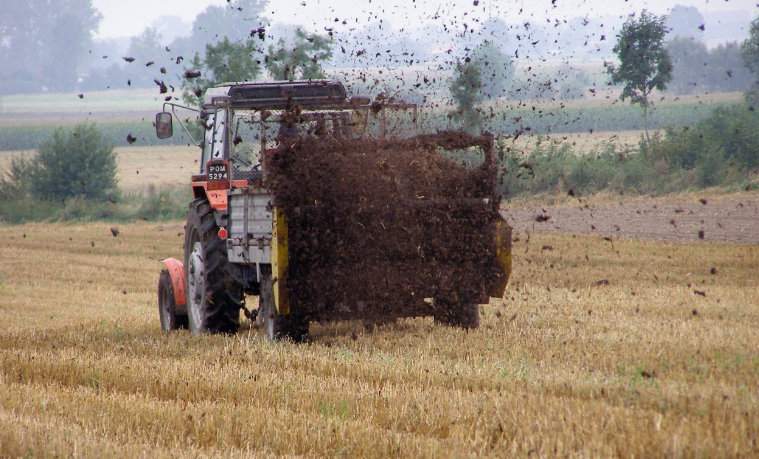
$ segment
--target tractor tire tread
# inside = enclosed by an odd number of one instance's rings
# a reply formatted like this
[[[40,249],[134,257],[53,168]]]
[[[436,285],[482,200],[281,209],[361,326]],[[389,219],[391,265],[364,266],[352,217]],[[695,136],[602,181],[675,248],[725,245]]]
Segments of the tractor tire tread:
[[[211,209],[206,200],[201,198],[194,201],[190,206],[190,214],[187,219],[189,227],[194,213],[197,220],[196,225],[203,248],[203,256],[205,264],[207,293],[210,297],[202,318],[204,331],[212,333],[235,333],[239,328],[239,317],[244,298],[242,284],[236,281],[237,276],[233,275],[233,266],[227,261],[226,245],[218,236],[216,232],[216,223]]]
[[[168,270],[165,269],[160,272],[158,287],[158,294],[159,316],[161,327],[164,332],[169,332],[188,328],[188,318],[186,314],[177,313],[173,286],[171,280]],[[165,300],[169,303],[164,304]],[[167,311],[162,310],[166,307]],[[163,312],[167,312],[166,316]]]

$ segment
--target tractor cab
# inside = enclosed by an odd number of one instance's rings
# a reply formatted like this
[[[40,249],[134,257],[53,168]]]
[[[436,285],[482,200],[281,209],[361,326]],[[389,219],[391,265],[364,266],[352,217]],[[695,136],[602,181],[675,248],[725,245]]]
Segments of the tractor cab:
[[[203,107],[199,110],[172,103],[165,103],[163,112],[156,115],[156,131],[158,138],[164,139],[173,136],[173,119],[177,118],[186,134],[194,140],[193,129],[189,129],[176,114],[176,108],[198,111],[202,141],[196,142],[202,149],[198,174],[193,177],[193,189],[196,197],[219,188],[237,188],[260,182],[264,172],[262,164],[265,152],[274,150],[284,143],[305,140],[317,142],[326,138],[341,139],[354,139],[364,137],[384,137],[406,131],[405,136],[414,133],[417,116],[417,106],[380,97],[373,102],[367,97],[348,97],[343,83],[333,80],[309,80],[303,81],[238,83],[221,85],[207,90]],[[395,113],[406,112],[405,116],[392,118],[402,120],[389,129],[388,110]],[[222,201],[212,198],[214,209],[224,209]]]

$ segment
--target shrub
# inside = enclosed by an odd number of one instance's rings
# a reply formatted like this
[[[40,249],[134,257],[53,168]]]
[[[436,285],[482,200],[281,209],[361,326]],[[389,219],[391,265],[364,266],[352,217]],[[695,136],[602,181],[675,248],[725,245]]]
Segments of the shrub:
[[[568,182],[569,187],[579,192],[586,193],[594,192],[602,189],[615,187],[616,179],[618,174],[617,161],[613,153],[615,150],[613,146],[608,146],[605,151],[597,155],[590,155],[578,158],[573,162]]]
[[[183,186],[181,190],[173,189],[165,189],[157,190],[152,184],[148,189],[146,193],[137,197],[140,204],[135,214],[137,218],[145,220],[162,220],[174,218],[182,218],[186,212],[186,205],[191,199],[189,191]]]
[[[31,162],[27,161],[22,158],[13,158],[9,169],[4,176],[0,176],[0,200],[17,200],[22,197],[27,196],[29,192],[29,181],[31,174],[32,166]]]
[[[90,221],[101,220],[120,221],[147,220],[151,221],[173,219],[182,219],[186,214],[187,204],[192,198],[192,194],[187,186],[156,189],[151,187],[146,192],[127,194],[116,202],[89,200],[79,197],[70,198],[63,202],[36,199],[30,196],[23,196],[16,199],[0,199],[0,223],[20,223],[32,221]]]
[[[114,199],[117,194],[116,177],[116,158],[111,144],[105,140],[94,124],[76,125],[72,130],[57,129],[49,140],[42,144],[36,157],[27,160],[18,168],[23,172],[23,176],[16,179],[17,184],[29,187],[31,194],[38,199],[56,201],[63,201],[75,197],[92,200]]]
[[[759,166],[759,115],[754,110],[750,110],[745,106],[729,108],[719,108],[715,110],[713,115],[699,124],[703,127],[705,137],[714,144],[720,145],[724,152],[724,157],[739,168],[748,169]]]
[[[721,183],[726,167],[725,154],[723,148],[715,147],[707,153],[701,155],[698,160],[695,168],[696,184],[701,188],[715,186]]]
[[[30,221],[44,221],[57,219],[58,212],[60,211],[60,205],[47,201],[40,201],[24,196],[11,199],[0,199],[0,223],[11,223],[15,224]]]
[[[633,191],[639,193],[652,193],[660,190],[661,181],[662,175],[657,173],[656,165],[640,154],[636,154],[625,157],[623,167],[619,168],[618,175],[620,183],[618,187],[618,191]]]
[[[682,191],[691,188],[700,188],[741,183],[751,183],[751,176],[759,165],[759,115],[745,106],[715,109],[708,118],[688,128],[666,130],[663,135],[656,134],[647,141],[641,140],[638,152],[631,152],[609,143],[596,152],[586,153],[573,151],[569,145],[545,144],[539,141],[534,149],[526,154],[513,151],[499,143],[499,157],[503,171],[500,180],[502,193],[506,196],[530,193],[573,190],[582,193],[590,193],[606,189],[644,193],[658,193]]]
[[[482,89],[483,85],[481,71],[480,67],[473,62],[457,63],[455,78],[451,81],[449,89],[452,98],[457,104],[456,110],[450,116],[460,122],[465,131],[476,134],[481,130],[482,120],[482,116],[478,107],[483,98]]]

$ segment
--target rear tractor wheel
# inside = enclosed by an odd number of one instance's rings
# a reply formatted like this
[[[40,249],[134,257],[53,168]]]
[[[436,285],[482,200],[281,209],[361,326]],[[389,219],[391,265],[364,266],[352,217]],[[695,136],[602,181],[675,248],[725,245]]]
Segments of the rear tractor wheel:
[[[243,299],[243,288],[232,271],[234,267],[228,262],[225,242],[218,237],[218,230],[211,207],[205,199],[197,199],[191,204],[188,216],[185,238],[185,269],[187,292],[187,311],[189,327],[193,334],[210,333],[233,333],[238,330]]]
[[[181,329],[186,329],[188,326],[188,315],[176,312],[177,307],[175,301],[174,290],[168,270],[162,270],[160,274],[158,286],[158,302],[161,327],[164,332],[169,332]]]

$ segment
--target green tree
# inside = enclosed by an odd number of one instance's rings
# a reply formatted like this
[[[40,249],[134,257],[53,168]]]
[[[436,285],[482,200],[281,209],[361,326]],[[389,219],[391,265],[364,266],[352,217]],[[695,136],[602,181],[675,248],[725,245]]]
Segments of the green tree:
[[[568,64],[564,64],[557,69],[554,74],[548,76],[555,82],[550,86],[553,91],[553,96],[561,100],[569,100],[582,98],[587,93],[587,89],[593,85],[593,79],[586,71]]]
[[[711,71],[707,64],[710,59],[709,52],[705,44],[690,38],[677,36],[666,43],[666,49],[671,59],[673,66],[672,79],[668,85],[670,90],[678,94],[690,94],[696,92],[696,90],[704,90],[707,77],[707,73]]]
[[[670,35],[674,37],[679,37],[688,39],[699,40],[703,39],[703,31],[698,28],[704,24],[704,18],[700,11],[695,6],[686,6],[678,4],[673,7],[666,19],[666,26],[670,31]]]
[[[243,42],[233,42],[226,38],[215,44],[206,45],[205,59],[201,59],[200,55],[196,53],[185,74],[185,78],[183,82],[183,98],[188,105],[198,106],[202,105],[204,93],[209,87],[228,82],[238,82],[255,80],[261,74],[261,66],[256,58],[258,51],[253,40],[247,40]],[[199,77],[192,72],[201,72]]]
[[[321,63],[332,58],[332,41],[327,37],[316,34],[309,34],[301,29],[296,29],[295,42],[291,48],[283,39],[279,40],[276,46],[270,46],[265,59],[266,67],[273,78],[278,80],[311,79],[320,79],[326,77]]]
[[[654,90],[664,90],[672,77],[672,63],[664,44],[664,40],[667,30],[665,23],[665,17],[659,17],[644,10],[638,18],[631,17],[624,23],[613,51],[620,61],[619,66],[607,64],[607,70],[613,84],[624,84],[620,99],[624,101],[629,98],[632,104],[640,105],[643,111],[646,140],[650,139],[648,132],[648,113],[652,103],[650,96]]]
[[[52,90],[72,90],[76,86],[81,70],[88,56],[88,51],[92,49],[92,37],[98,26],[101,16],[93,6],[91,0],[61,0],[54,2],[47,0],[2,1],[0,19],[0,93],[35,92],[46,88]]]
[[[743,59],[746,66],[755,76],[759,75],[759,18],[755,18],[750,25],[749,37],[743,42],[741,49]],[[754,84],[752,89],[746,93],[746,97],[749,103],[756,105],[759,101],[759,79]]]
[[[751,73],[746,67],[742,59],[740,45],[734,42],[725,43],[709,50],[702,42],[687,38],[676,37],[668,41],[666,47],[673,63],[672,79],[668,85],[668,89],[678,94],[687,94],[699,91],[744,91],[750,88],[752,81]]]
[[[224,5],[213,5],[208,7],[196,16],[189,41],[186,55],[191,55],[195,52],[203,52],[206,46],[215,44],[227,38],[234,43],[243,42],[250,37],[251,28],[256,28],[268,25],[268,20],[263,17],[269,0],[230,0]]]
[[[231,42],[228,38],[224,38],[223,40],[215,45],[210,45],[206,47],[206,53],[204,64],[207,71],[210,72],[209,78],[211,78],[218,84],[225,82],[239,82],[253,80],[257,78],[261,71],[261,67],[256,57],[258,51],[253,40],[248,40],[241,42]]]
[[[156,28],[148,27],[139,35],[131,38],[129,47],[124,56],[133,58],[134,62],[126,65],[121,71],[121,76],[110,84],[120,80],[130,80],[132,85],[137,87],[141,86],[148,87],[152,86],[154,78],[159,77],[159,68],[163,66],[167,54],[162,43],[162,38]],[[148,69],[144,66],[152,61],[153,63]]]
[[[80,124],[71,130],[57,129],[51,138],[42,144],[36,157],[26,160],[25,164],[16,163],[14,173],[20,189],[28,189],[35,198],[53,201],[62,201],[68,198],[77,197],[95,200],[103,200],[115,197],[117,193],[116,166],[116,157],[113,147],[93,124]]]
[[[735,42],[727,42],[709,50],[710,60],[707,66],[710,70],[709,82],[709,88],[713,90],[728,91],[745,91],[749,89],[753,82],[752,72],[746,66],[741,53],[741,43]]]
[[[455,112],[452,113],[452,118],[459,120],[462,124],[465,131],[472,133],[477,133],[481,127],[482,119],[478,106],[483,101],[482,87],[483,89],[482,77],[480,67],[471,61],[457,63],[455,78],[452,80],[449,88],[451,95],[457,106]]]
[[[0,201],[6,201],[17,200],[30,194],[30,179],[33,162],[23,157],[16,157],[11,160],[10,166],[6,172],[0,176]]]
[[[504,54],[498,46],[491,40],[484,41],[473,51],[471,59],[474,64],[479,67],[482,77],[482,91],[484,96],[490,99],[493,99],[504,96],[511,85],[514,74],[514,66],[510,56]]]
[[[200,72],[199,76],[192,78],[185,77],[182,83],[183,95],[183,99],[186,104],[193,107],[200,107],[203,103],[204,94],[207,89],[212,86],[212,82],[202,74],[206,69],[202,58],[199,53],[195,53],[190,65],[186,70],[186,74],[193,72]]]
[[[144,64],[150,61],[156,62],[165,54],[161,43],[162,37],[156,28],[148,27],[139,35],[131,38],[128,50],[126,55],[133,57],[140,64]]]

